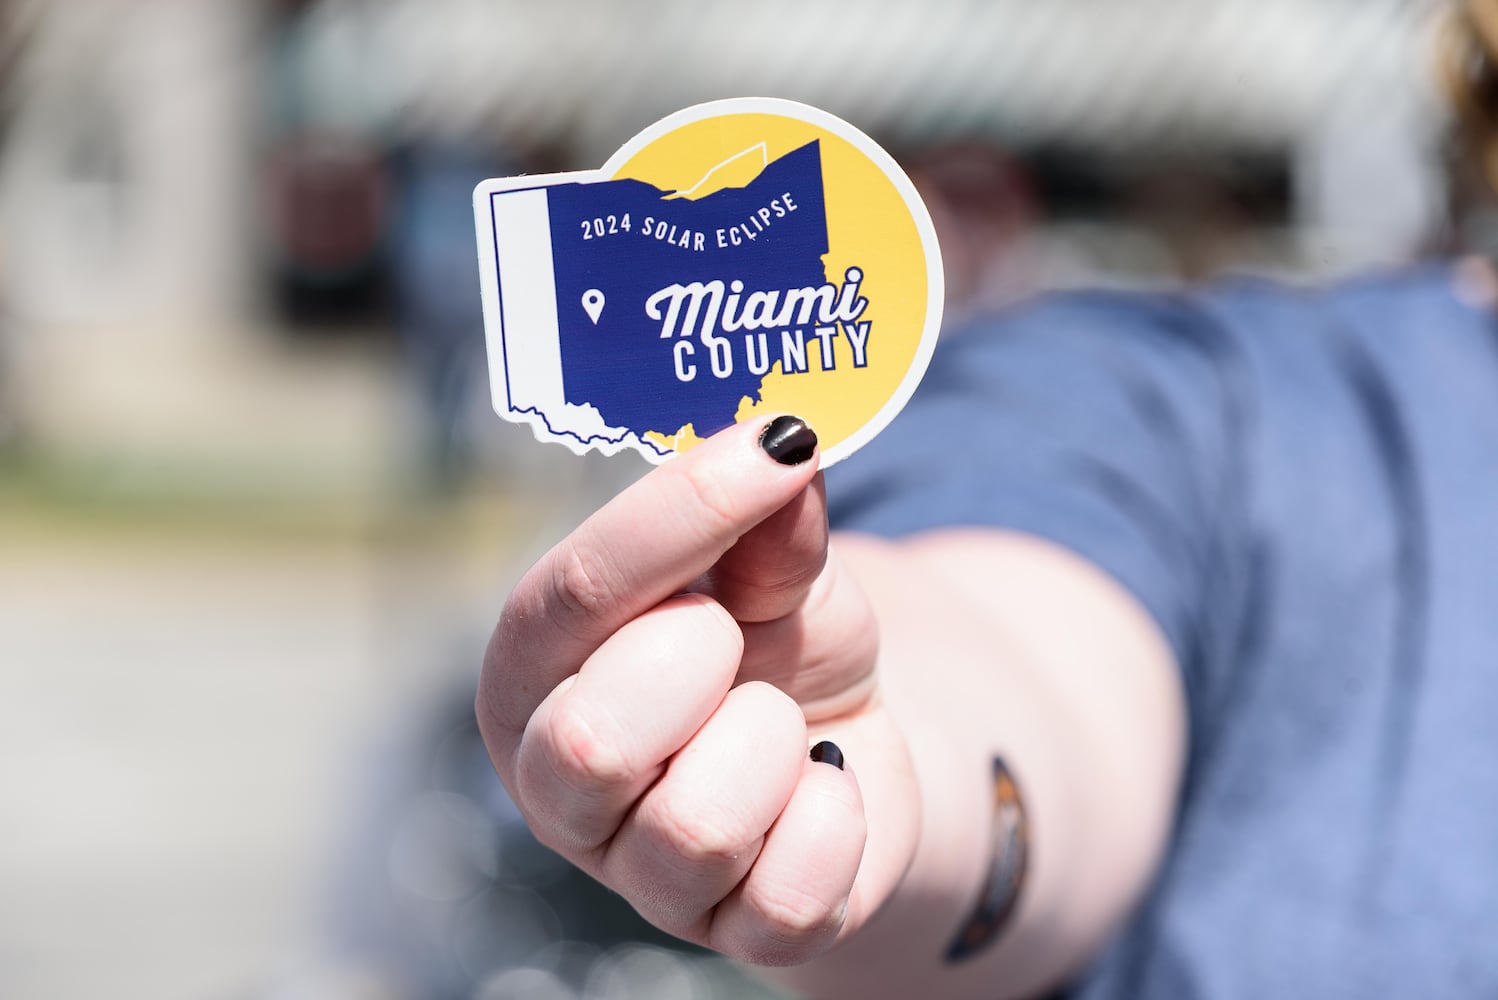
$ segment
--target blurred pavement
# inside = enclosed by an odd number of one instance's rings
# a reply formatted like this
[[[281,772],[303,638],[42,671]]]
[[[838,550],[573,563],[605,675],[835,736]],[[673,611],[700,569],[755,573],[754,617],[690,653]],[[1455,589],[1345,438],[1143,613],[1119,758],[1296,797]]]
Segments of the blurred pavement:
[[[340,537],[334,532],[106,524],[59,529],[48,512],[0,512],[0,856],[0,997],[197,997],[258,995],[278,976],[292,976],[324,936],[319,925],[329,870],[360,802],[380,780],[365,756],[381,741],[379,730],[467,683],[522,540],[500,525],[512,511],[478,502],[429,520],[371,520]],[[512,523],[535,528],[539,521],[519,514]]]

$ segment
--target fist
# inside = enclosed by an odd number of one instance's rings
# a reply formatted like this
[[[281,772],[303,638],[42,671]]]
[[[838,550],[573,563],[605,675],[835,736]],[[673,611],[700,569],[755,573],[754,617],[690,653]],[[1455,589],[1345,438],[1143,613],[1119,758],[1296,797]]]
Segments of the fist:
[[[900,741],[875,696],[876,626],[864,596],[829,554],[825,502],[814,433],[801,421],[786,416],[764,425],[738,425],[653,471],[586,521],[527,572],[504,608],[486,655],[476,706],[482,733],[498,773],[539,840],[629,900],[646,919],[672,934],[754,964],[781,965],[806,962],[855,929],[890,890],[892,865],[863,865],[868,826],[859,780],[839,749]]]

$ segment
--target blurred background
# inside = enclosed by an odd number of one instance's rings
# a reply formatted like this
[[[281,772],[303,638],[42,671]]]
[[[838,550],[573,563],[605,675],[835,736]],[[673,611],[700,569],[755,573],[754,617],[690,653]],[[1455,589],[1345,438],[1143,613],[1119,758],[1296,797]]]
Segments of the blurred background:
[[[713,5],[671,0],[0,0],[0,997],[726,997],[767,995],[707,955],[667,949],[620,905],[529,841],[482,756],[468,712],[482,646],[509,585],[538,554],[645,467],[634,458],[580,460],[488,412],[469,190],[486,175],[594,167],[654,119],[698,100],[755,94],[799,99],[837,113],[881,141],[906,165],[931,206],[948,267],[948,336],[973,314],[1048,289],[1093,285],[1173,285],[1241,271],[1315,282],[1480,244],[1493,225],[1461,192],[1435,67],[1446,0],[859,0],[781,0]]]

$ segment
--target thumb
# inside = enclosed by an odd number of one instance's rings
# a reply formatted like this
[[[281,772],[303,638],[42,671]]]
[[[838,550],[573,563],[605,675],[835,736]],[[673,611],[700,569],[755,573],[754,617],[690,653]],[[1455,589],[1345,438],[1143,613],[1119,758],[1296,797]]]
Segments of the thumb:
[[[869,604],[855,581],[830,557],[824,481],[819,472],[810,483],[772,514],[745,532],[699,581],[699,587],[712,596],[740,622],[745,644],[737,682],[761,680],[777,687],[798,701],[810,722],[845,714],[867,703],[873,693],[878,633]],[[816,439],[802,421],[784,416],[769,425],[760,443],[774,457],[779,436],[789,435],[808,450]],[[805,461],[804,449],[789,455]]]
[[[798,609],[825,566],[829,544],[824,480],[821,472],[785,505],[742,535],[705,575],[696,588],[713,597],[736,619],[747,624],[781,619]],[[816,444],[816,435],[806,423],[794,417],[780,417],[768,424],[761,438],[762,447],[778,460],[798,464]]]

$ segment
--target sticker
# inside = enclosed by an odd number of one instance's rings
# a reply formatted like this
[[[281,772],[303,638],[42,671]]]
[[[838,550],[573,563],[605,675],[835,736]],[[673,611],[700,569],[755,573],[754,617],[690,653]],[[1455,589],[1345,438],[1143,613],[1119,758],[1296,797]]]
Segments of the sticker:
[[[857,129],[827,113],[789,101],[752,98],[707,102],[670,115],[633,138],[599,170],[484,180],[474,197],[493,407],[506,420],[530,424],[539,440],[561,442],[577,453],[631,449],[658,464],[724,427],[782,411],[805,418],[820,436],[824,467],[845,458],[871,439],[899,413],[925,372],[941,323],[943,280],[939,250],[929,215],[910,181],[885,151]]]

